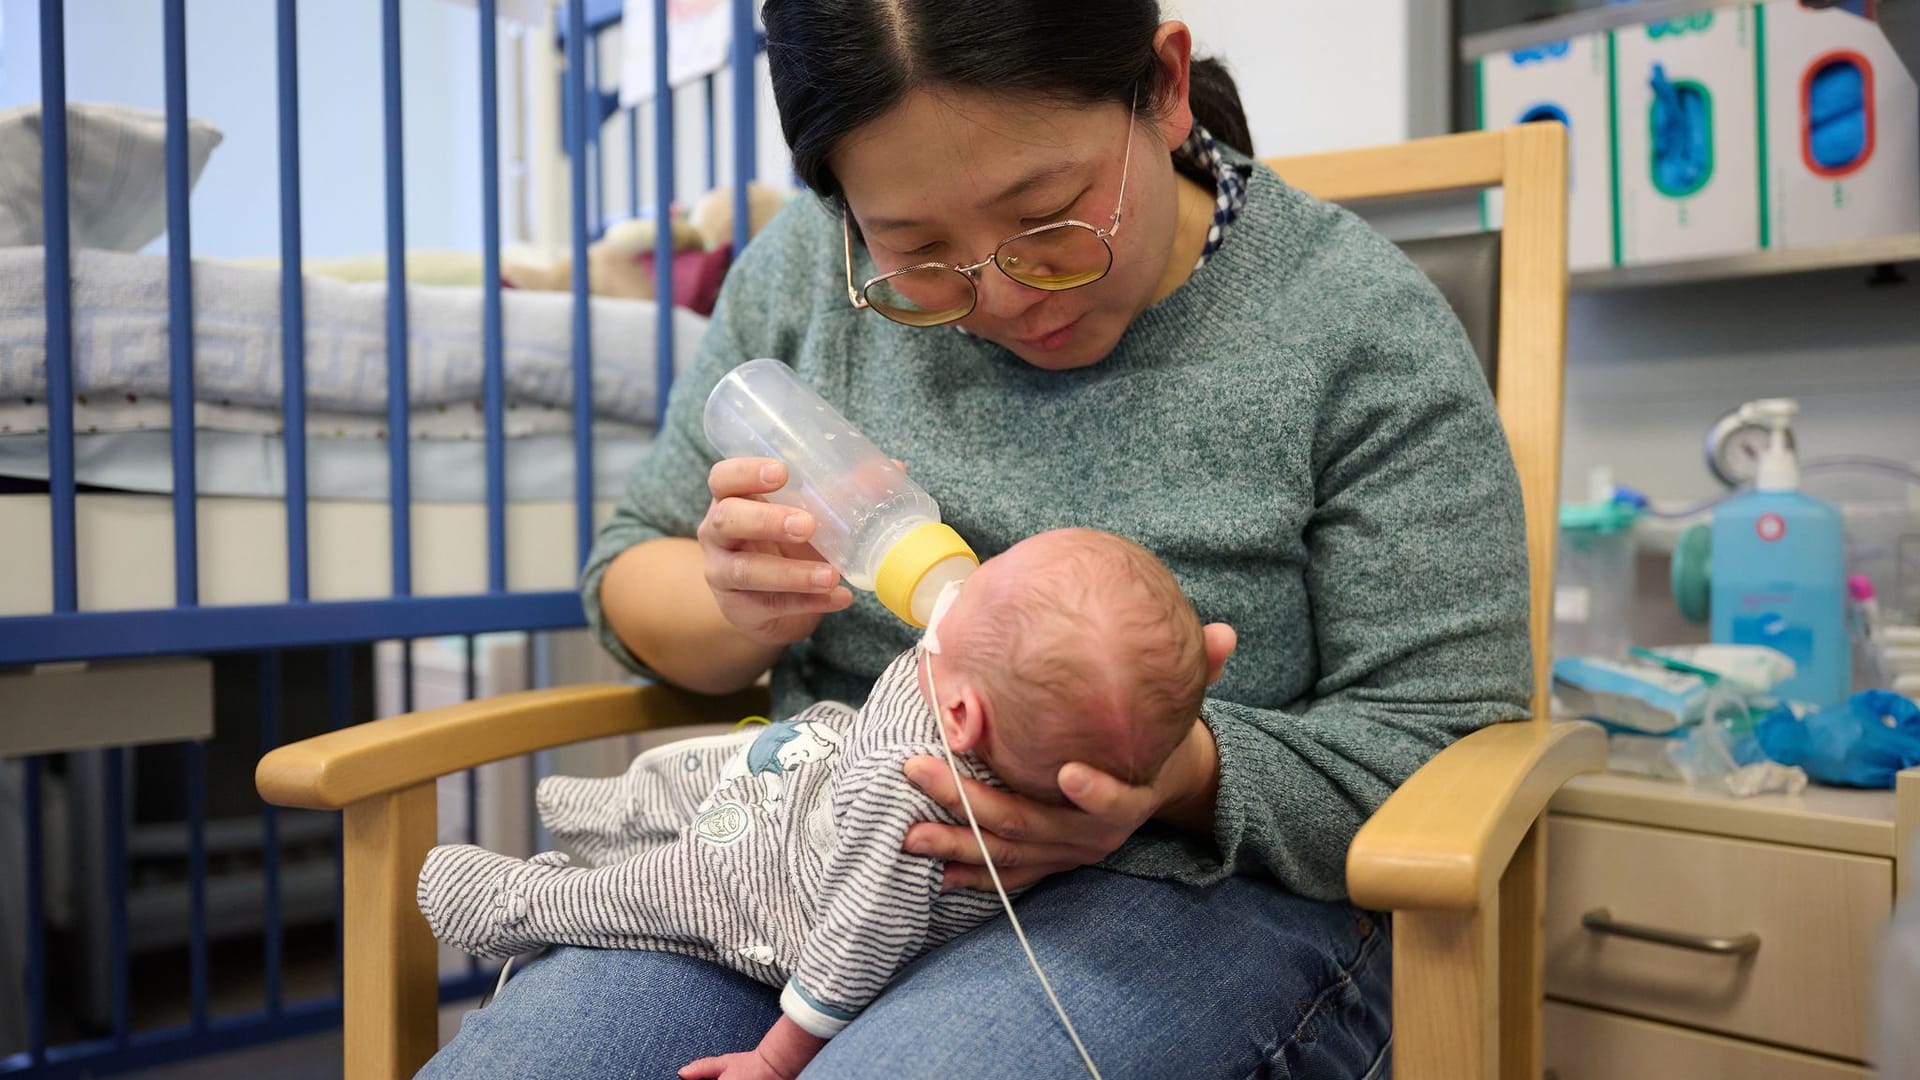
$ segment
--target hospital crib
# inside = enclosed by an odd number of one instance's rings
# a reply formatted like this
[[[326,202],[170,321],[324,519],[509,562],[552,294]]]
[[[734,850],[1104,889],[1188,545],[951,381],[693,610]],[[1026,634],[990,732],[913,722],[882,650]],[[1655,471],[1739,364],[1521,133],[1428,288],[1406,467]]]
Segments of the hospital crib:
[[[541,651],[512,636],[579,626],[584,621],[572,579],[605,506],[608,446],[642,447],[702,323],[674,305],[673,230],[658,228],[653,305],[588,296],[588,245],[607,225],[604,154],[625,149],[628,211],[638,218],[643,158],[651,164],[653,220],[667,222],[675,197],[675,100],[665,47],[653,50],[650,154],[639,153],[640,110],[623,106],[601,70],[602,39],[623,20],[621,0],[563,0],[538,32],[559,89],[557,118],[531,128],[563,133],[571,268],[571,295],[502,292],[501,19],[547,3],[465,0],[477,18],[482,246],[478,286],[463,295],[408,286],[400,0],[353,0],[379,5],[384,169],[384,493],[322,502],[309,394],[339,345],[319,330],[326,305],[369,297],[303,274],[298,0],[275,0],[273,49],[278,125],[279,267],[270,271],[195,263],[186,200],[196,173],[189,108],[185,0],[164,0],[166,255],[126,256],[81,250],[70,238],[68,84],[63,0],[38,0],[44,250],[0,249],[0,290],[23,282],[44,292],[44,362],[15,342],[12,370],[43,369],[44,475],[0,482],[0,854],[0,1062],[0,1075],[100,1075],[326,1029],[341,1022],[337,981],[306,997],[286,984],[284,947],[295,924],[339,924],[339,819],[266,807],[251,792],[209,787],[211,747],[235,747],[247,763],[284,742],[369,719],[382,671],[397,710],[415,707],[416,647],[447,653],[459,696],[475,697],[490,666],[516,668],[506,686],[538,684]],[[94,276],[112,272],[163,298],[164,405],[165,494],[124,494],[76,452],[75,404],[95,408],[76,381],[104,344],[90,299]],[[245,499],[197,489],[209,449],[196,434],[196,350],[222,347],[205,310],[253,288],[278,304],[261,306],[278,350],[274,485]],[[408,436],[432,409],[412,405],[410,352],[457,323],[472,340],[479,429],[468,462],[477,494],[431,503],[413,490],[437,447]],[[731,159],[736,254],[748,238],[747,186],[754,174],[757,35],[752,0],[730,0],[727,68],[680,92],[705,93],[707,182]],[[217,730],[138,750],[91,735],[85,708],[100,680],[124,677],[213,703]],[[560,459],[510,490],[514,362],[527,354],[550,359],[548,386],[564,396],[538,416]],[[184,946],[184,1024],[136,1029],[132,1008],[135,947]],[[233,937],[257,940],[263,977],[257,1008],[214,1016],[209,951]],[[443,1001],[478,996],[495,975],[474,963],[440,980]],[[7,704],[36,701],[67,730],[23,730]],[[70,912],[71,964],[57,963],[49,907]],[[51,1027],[56,1003],[72,997],[96,1023]],[[651,4],[653,42],[668,42],[668,0]],[[474,829],[479,781],[466,773],[464,820]],[[213,659],[199,668],[147,664],[160,657]],[[606,422],[609,396],[642,414]],[[155,693],[151,720],[167,731],[168,703]],[[69,713],[43,707],[73,685]],[[602,138],[624,120],[625,140]]]

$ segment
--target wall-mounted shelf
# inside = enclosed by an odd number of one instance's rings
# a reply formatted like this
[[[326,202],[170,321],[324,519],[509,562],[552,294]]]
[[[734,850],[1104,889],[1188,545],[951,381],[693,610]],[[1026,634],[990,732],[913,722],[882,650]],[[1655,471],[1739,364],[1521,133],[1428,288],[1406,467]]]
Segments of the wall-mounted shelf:
[[[1585,34],[1651,23],[1724,7],[1743,6],[1740,0],[1641,0],[1635,3],[1617,4],[1465,36],[1460,39],[1459,54],[1464,62],[1496,52],[1525,47]]]
[[[1577,291],[1615,289],[1746,278],[1906,263],[1920,262],[1920,234],[1905,234],[1827,246],[1769,250],[1725,257],[1581,271],[1571,275],[1570,287]]]

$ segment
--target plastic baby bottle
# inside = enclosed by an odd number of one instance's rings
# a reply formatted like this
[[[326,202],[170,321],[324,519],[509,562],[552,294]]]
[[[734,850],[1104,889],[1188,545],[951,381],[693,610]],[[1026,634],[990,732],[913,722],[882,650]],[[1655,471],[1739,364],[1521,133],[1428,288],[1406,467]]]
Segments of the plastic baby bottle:
[[[720,379],[706,402],[703,426],[708,441],[724,457],[771,457],[788,467],[788,483],[767,499],[809,512],[817,523],[811,544],[853,587],[873,592],[888,609],[916,628],[924,626],[943,587],[972,573],[979,558],[951,527],[941,522],[939,505],[896,464],[779,360],[762,358],[744,363]]]

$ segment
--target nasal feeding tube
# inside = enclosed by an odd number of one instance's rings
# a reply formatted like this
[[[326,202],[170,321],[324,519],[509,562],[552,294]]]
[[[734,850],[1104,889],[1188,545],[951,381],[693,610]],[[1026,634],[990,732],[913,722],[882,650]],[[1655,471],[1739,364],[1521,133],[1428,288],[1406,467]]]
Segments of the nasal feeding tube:
[[[978,565],[978,558],[954,530],[941,521],[938,504],[898,466],[781,361],[762,358],[740,365],[717,382],[705,405],[702,429],[714,448],[728,457],[767,456],[785,463],[789,481],[766,500],[808,511],[816,519],[813,548],[843,573],[849,585],[874,591],[883,604],[910,625],[925,628],[916,661],[925,662],[929,696],[938,705],[930,656],[941,652],[936,627],[956,599],[961,583]],[[1028,960],[1093,1080],[1103,1080],[1031,948],[985,843],[943,724],[935,722],[960,801],[988,872]]]
[[[1101,1075],[1045,974],[1030,945],[991,857],[969,799],[944,725],[936,714],[936,723],[956,789],[986,868],[1018,939],[1049,1000],[1094,1080],[1102,1080]],[[935,689],[932,656],[941,652],[937,631],[938,624],[957,598],[961,582],[956,580],[943,585],[928,617],[926,629],[919,646],[926,673],[929,699],[937,714],[940,699]]]

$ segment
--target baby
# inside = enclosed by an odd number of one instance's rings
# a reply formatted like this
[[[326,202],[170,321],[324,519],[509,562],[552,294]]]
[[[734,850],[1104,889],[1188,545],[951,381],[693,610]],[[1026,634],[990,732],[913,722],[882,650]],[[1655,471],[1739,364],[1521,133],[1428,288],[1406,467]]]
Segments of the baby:
[[[941,892],[943,862],[901,850],[908,827],[919,821],[957,821],[903,775],[902,764],[914,755],[942,756],[941,724],[963,774],[1049,803],[1066,804],[1055,779],[1064,764],[1083,761],[1132,784],[1148,783],[1198,722],[1209,673],[1200,620],[1168,570],[1138,544],[1110,534],[1075,528],[1036,535],[980,566],[937,620],[938,652],[910,648],[886,667],[861,710],[823,701],[783,721],[733,734],[680,741],[642,754],[624,775],[605,779],[548,778],[538,789],[539,812],[553,835],[592,866],[574,866],[559,852],[519,860],[466,845],[435,847],[419,876],[418,902],[439,940],[483,957],[509,958],[548,943],[661,950],[706,958],[782,989],[782,1018],[753,1052],[752,1072],[790,1077],[865,1007],[910,960],[1000,913],[997,896],[972,890]],[[682,1076],[718,1076],[730,1058],[695,1063]]]

